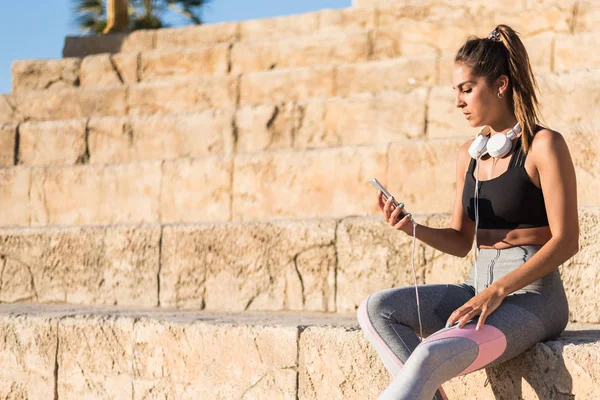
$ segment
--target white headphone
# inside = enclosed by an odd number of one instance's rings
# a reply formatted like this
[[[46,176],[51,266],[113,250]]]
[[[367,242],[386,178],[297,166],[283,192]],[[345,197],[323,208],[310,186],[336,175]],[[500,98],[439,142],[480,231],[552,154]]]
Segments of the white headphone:
[[[486,154],[496,158],[503,157],[511,151],[513,147],[513,140],[522,130],[520,125],[518,122],[514,128],[509,131],[506,135],[502,134],[497,134],[490,138],[489,136],[490,130],[489,126],[484,126],[478,133],[476,138],[470,146],[468,151],[472,158],[476,159],[476,160]]]

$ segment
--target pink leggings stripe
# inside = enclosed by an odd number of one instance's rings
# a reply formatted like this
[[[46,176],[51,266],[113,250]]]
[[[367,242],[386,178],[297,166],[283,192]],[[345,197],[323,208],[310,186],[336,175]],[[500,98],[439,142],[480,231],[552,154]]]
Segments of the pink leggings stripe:
[[[369,319],[367,311],[367,303],[370,296],[362,301],[358,309],[357,316],[362,329],[373,339],[386,354],[398,367],[399,372],[403,367],[404,365],[401,361],[391,350],[385,343],[381,337],[376,331]],[[448,400],[448,398],[441,386],[438,389],[444,400]]]

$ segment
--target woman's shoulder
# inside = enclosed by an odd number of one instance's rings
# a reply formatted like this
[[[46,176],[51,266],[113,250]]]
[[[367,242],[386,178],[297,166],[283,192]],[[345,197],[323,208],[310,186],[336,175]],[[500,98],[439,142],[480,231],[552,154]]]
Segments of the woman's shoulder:
[[[549,151],[557,151],[567,147],[566,141],[563,135],[559,132],[546,127],[541,127],[535,134],[532,139],[530,149],[532,154],[537,154],[542,156],[547,155]]]

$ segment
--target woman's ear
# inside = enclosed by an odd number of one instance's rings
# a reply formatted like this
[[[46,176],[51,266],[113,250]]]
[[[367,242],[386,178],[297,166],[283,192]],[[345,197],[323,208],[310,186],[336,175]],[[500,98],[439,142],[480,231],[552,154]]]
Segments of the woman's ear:
[[[497,78],[496,83],[497,91],[503,93],[504,95],[508,88],[510,81],[507,75],[501,75],[501,76]]]

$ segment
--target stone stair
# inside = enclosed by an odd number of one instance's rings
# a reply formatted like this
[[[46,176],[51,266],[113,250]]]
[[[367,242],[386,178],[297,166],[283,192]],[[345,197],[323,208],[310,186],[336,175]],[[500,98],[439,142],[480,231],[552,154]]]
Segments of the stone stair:
[[[600,12],[594,1],[504,0],[457,5],[449,0],[357,0],[352,8],[260,20],[97,37],[66,38],[63,60],[20,61],[13,64],[13,93],[0,96],[0,304],[0,334],[5,344],[0,352],[0,398],[120,398],[269,399],[376,398],[391,379],[359,329],[355,313],[360,302],[372,291],[414,283],[410,263],[410,240],[382,223],[368,179],[375,175],[394,193],[399,193],[419,222],[436,227],[447,227],[454,198],[456,148],[473,136],[455,108],[450,75],[455,50],[469,34],[485,35],[496,23],[510,24],[523,34],[541,89],[542,111],[546,122],[565,136],[576,166],[581,233],[579,253],[560,267],[570,306],[570,324],[560,337],[541,343],[504,365],[452,379],[443,386],[450,398],[592,399],[598,390],[600,330],[598,264],[600,157],[598,105],[600,89],[599,60],[594,47],[600,40]],[[418,243],[416,264],[418,283],[458,283],[465,278],[472,257],[456,258]]]

